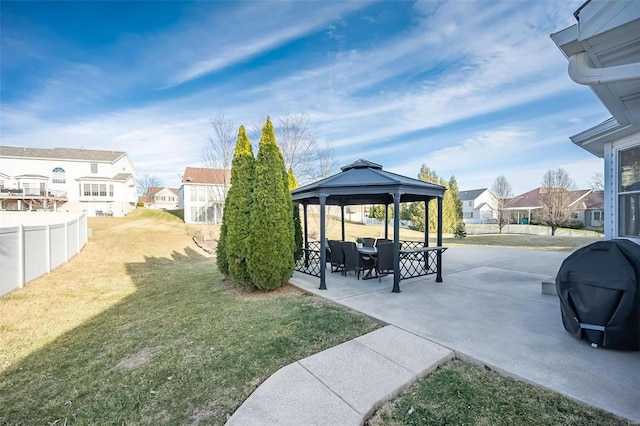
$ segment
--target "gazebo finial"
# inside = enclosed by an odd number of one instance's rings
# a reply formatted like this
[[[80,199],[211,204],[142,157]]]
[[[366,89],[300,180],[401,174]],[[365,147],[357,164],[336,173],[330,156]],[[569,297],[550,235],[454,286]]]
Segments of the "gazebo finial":
[[[370,168],[373,169],[382,169],[383,167],[382,165],[368,161],[368,160],[361,158],[350,164],[341,167],[341,171],[346,171],[352,169]]]

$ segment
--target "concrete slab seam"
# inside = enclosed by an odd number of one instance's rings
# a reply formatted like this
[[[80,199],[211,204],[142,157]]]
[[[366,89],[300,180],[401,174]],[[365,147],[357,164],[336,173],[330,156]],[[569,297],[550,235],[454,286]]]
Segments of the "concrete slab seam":
[[[513,299],[525,301],[534,303],[538,303],[546,305],[553,305],[553,303],[550,303],[544,300],[536,300],[531,298],[527,298],[515,296],[508,294],[498,292],[484,289],[483,288],[482,292],[496,295]],[[478,288],[459,284],[451,284],[449,285],[465,289],[479,291]]]
[[[366,418],[354,407],[348,402],[340,395],[338,394],[325,383],[311,371],[308,369],[298,361],[295,362],[314,378],[319,383],[332,393],[338,398],[342,401],[351,409],[356,413],[361,416],[363,416],[362,419]]]
[[[381,353],[377,351],[372,347],[363,342],[357,342],[368,348],[377,354],[386,359],[405,370],[409,371],[415,378],[412,383],[427,376],[434,371],[440,366],[449,361],[455,359],[455,353],[454,351],[439,344],[431,341],[427,339],[422,339],[424,340],[433,343],[446,349],[450,352],[450,354],[437,361],[432,365],[424,371],[420,373],[415,373],[392,359],[387,357]]]

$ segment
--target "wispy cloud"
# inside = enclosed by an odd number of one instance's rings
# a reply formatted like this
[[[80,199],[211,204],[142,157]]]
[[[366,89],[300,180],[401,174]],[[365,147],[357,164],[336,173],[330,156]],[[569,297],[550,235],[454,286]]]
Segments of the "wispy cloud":
[[[2,103],[3,144],[108,148],[129,151],[139,171],[171,179],[187,165],[198,165],[210,132],[208,117],[220,110],[237,124],[249,125],[289,113],[306,112],[322,138],[333,143],[341,162],[365,156],[397,172],[414,176],[423,162],[446,175],[455,174],[462,185],[490,185],[496,174],[513,174],[515,182],[527,183],[523,176],[552,167],[592,167],[596,162],[570,143],[567,137],[606,117],[605,112],[587,90],[572,83],[566,74],[567,63],[547,35],[571,24],[572,12],[579,2],[482,2],[418,2],[399,27],[382,28],[384,36],[373,37],[386,21],[375,12],[390,7],[407,7],[409,3],[317,2],[267,2],[195,2],[180,21],[154,32],[122,35],[112,46],[83,58],[47,58],[48,71],[18,99]],[[586,94],[590,102],[559,107],[556,101]],[[26,51],[43,53],[39,45]]]

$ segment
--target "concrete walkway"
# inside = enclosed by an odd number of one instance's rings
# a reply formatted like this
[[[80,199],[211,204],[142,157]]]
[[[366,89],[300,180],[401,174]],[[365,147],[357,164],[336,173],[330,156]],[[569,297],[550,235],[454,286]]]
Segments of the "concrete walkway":
[[[327,291],[318,291],[319,279],[298,273],[290,281],[300,288],[359,311],[393,326],[387,327],[290,365],[277,372],[255,391],[231,418],[229,424],[359,424],[381,403],[450,356],[449,347],[458,358],[486,365],[499,372],[555,391],[574,399],[640,423],[640,352],[625,352],[591,347],[585,342],[573,338],[562,327],[558,296],[541,294],[541,282],[556,274],[567,253],[512,249],[452,247],[443,256],[444,283],[436,283],[433,275],[401,282],[401,294],[392,294],[392,276],[379,280],[357,281],[353,275],[328,274]],[[396,375],[396,380],[387,379],[388,369],[382,376],[376,371],[387,363],[410,372]],[[415,359],[418,365],[412,367],[397,357],[404,353],[404,359]],[[377,348],[383,345],[400,348],[391,354]],[[378,341],[376,347],[360,342],[363,338]],[[396,334],[407,337],[402,345],[394,341]],[[426,360],[418,357],[423,353],[430,353]]]
[[[226,425],[361,425],[383,403],[398,394],[402,389],[436,369],[439,365],[453,358],[453,351],[392,326],[387,326],[375,331],[291,364],[279,370],[264,382],[241,406],[228,421]]]

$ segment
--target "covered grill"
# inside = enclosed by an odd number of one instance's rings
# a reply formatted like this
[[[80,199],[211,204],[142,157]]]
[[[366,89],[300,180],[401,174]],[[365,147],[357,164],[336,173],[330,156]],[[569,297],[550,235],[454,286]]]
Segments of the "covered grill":
[[[556,286],[560,300],[563,325],[568,332],[578,338],[584,338],[594,346],[601,346],[614,349],[629,350],[640,350],[640,246],[628,240],[616,239],[607,241],[600,241],[579,249],[564,260],[556,277]]]

